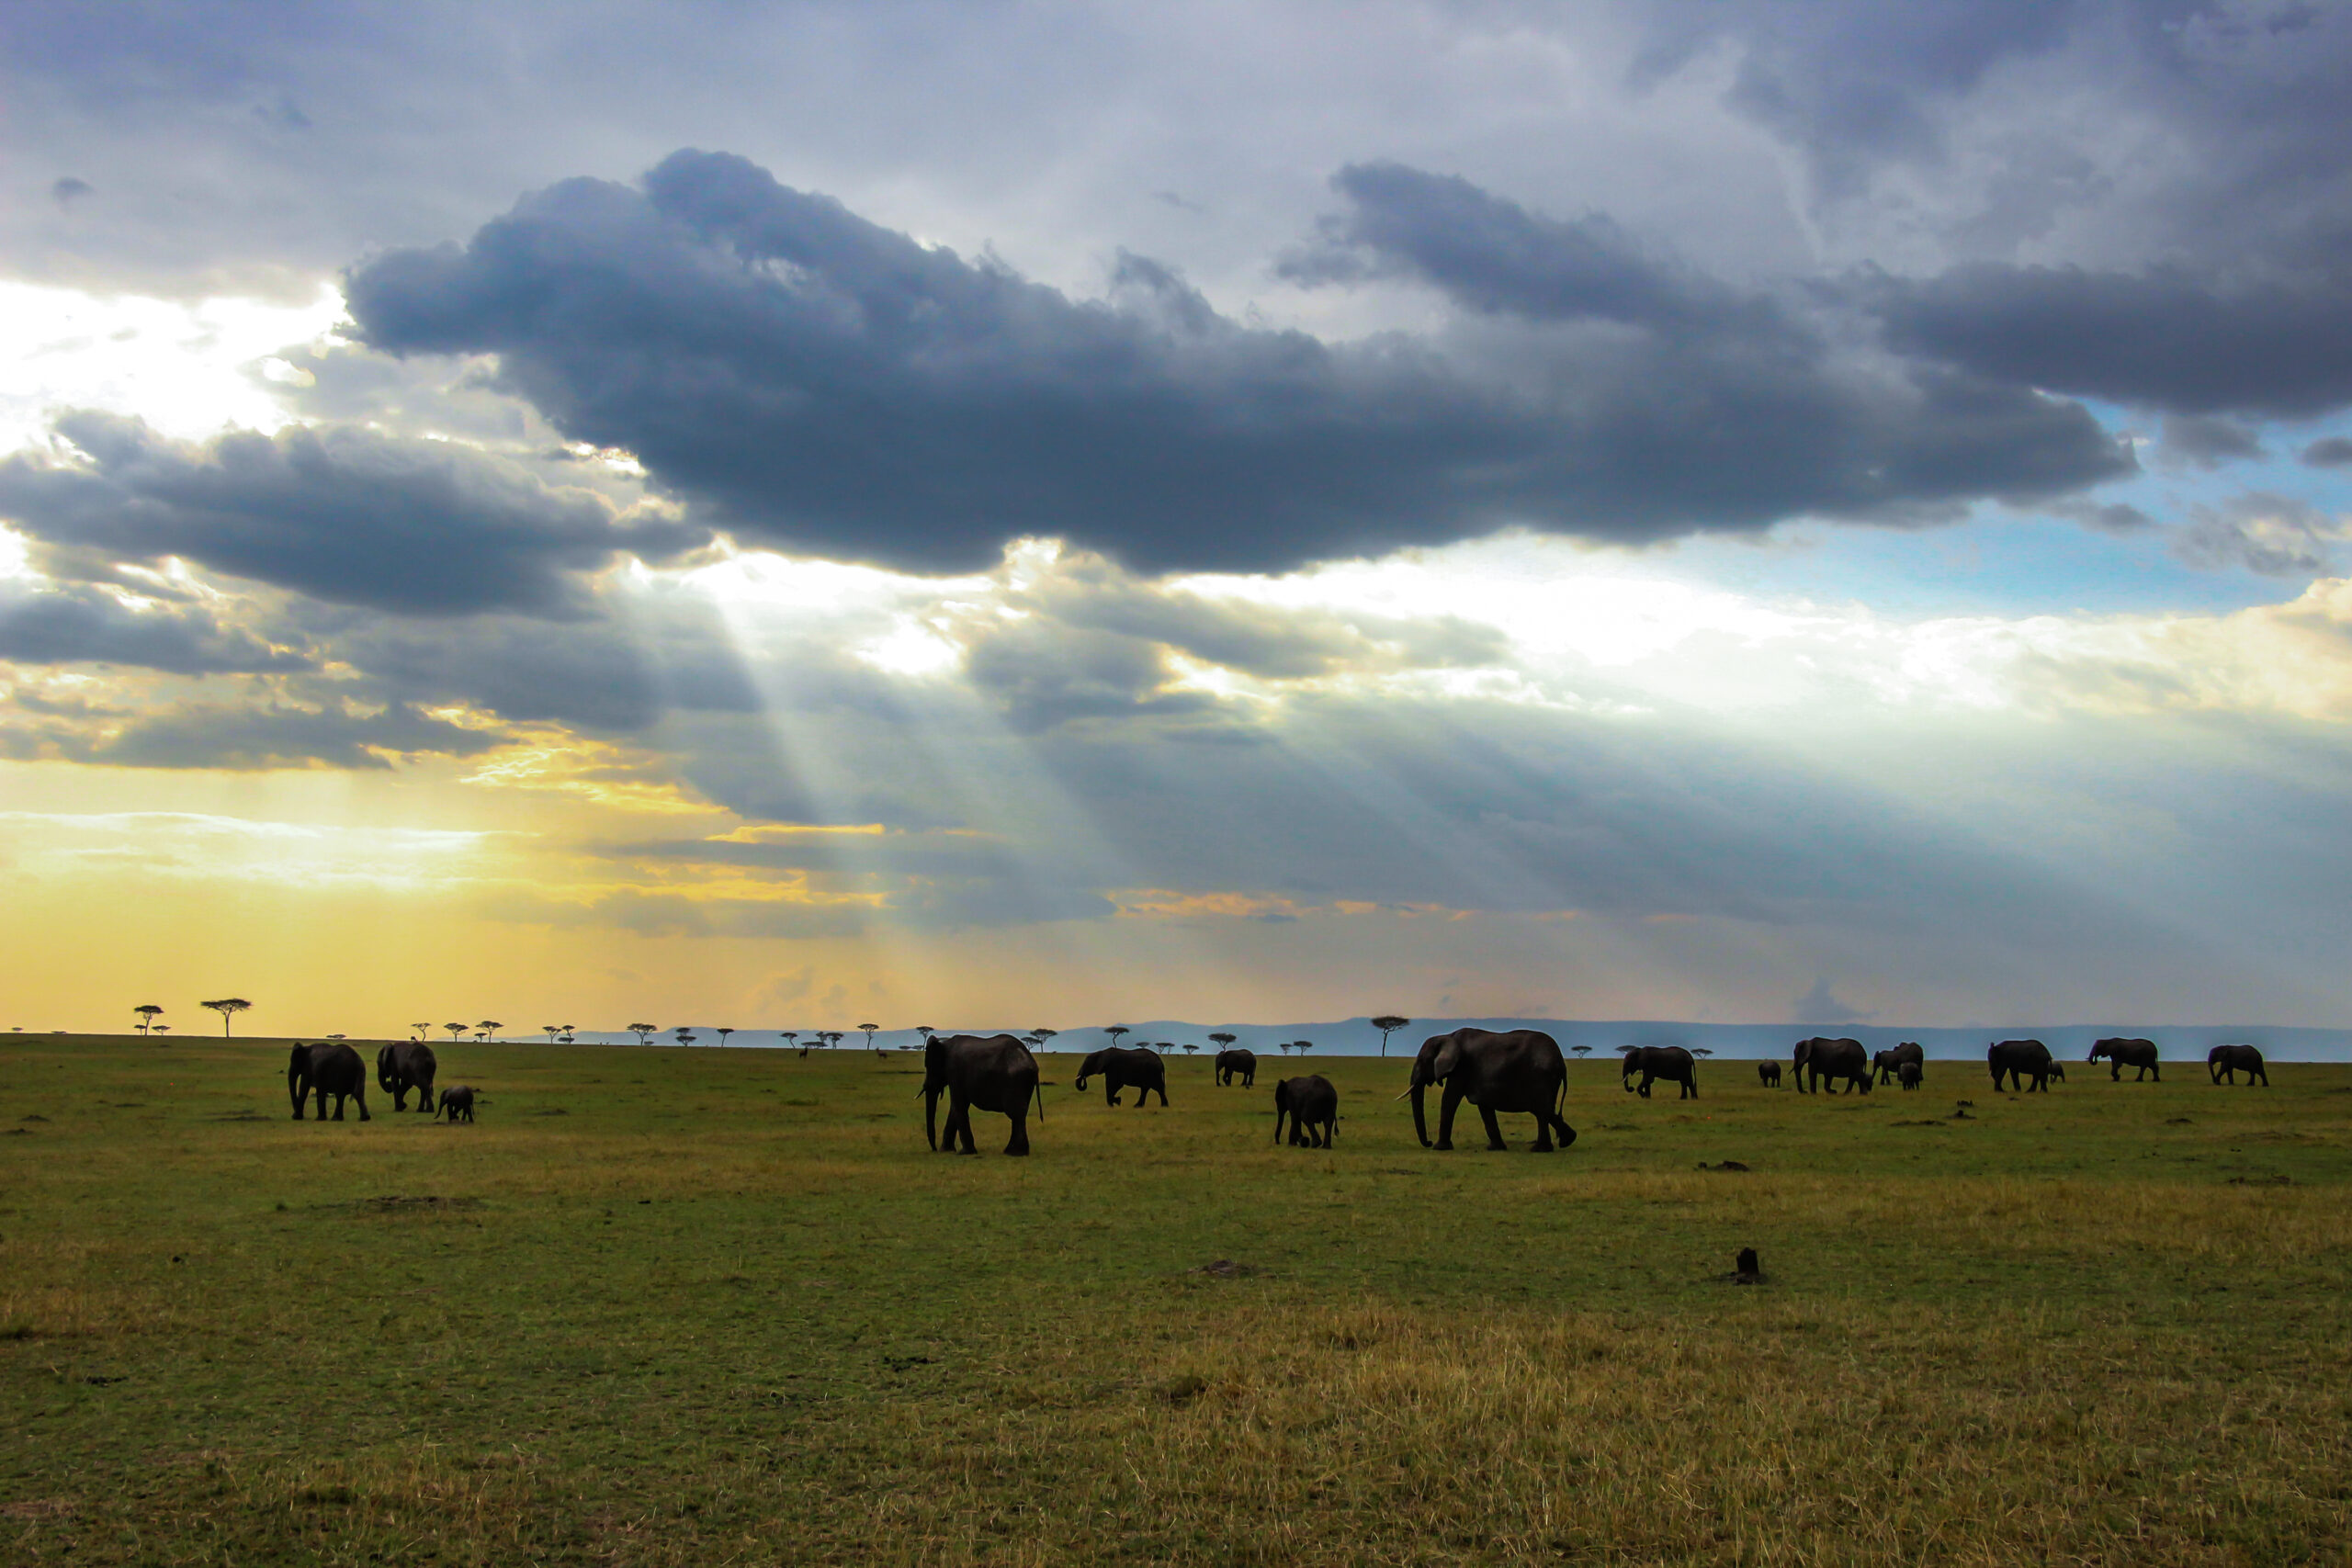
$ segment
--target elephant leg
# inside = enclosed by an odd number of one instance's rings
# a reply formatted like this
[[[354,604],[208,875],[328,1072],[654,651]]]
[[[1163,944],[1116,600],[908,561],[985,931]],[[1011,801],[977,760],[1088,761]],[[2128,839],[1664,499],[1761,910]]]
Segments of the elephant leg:
[[[1008,1156],[1026,1156],[1030,1152],[1025,1124],[1026,1117],[1026,1101],[1023,1106],[1011,1115],[1012,1131],[1010,1139],[1004,1152]]]
[[[1551,1117],[1548,1111],[1540,1110],[1535,1112],[1537,1131],[1536,1137],[1531,1146],[1530,1152],[1538,1154],[1555,1152],[1555,1145],[1552,1135]]]
[[[292,1097],[292,1119],[298,1121],[305,1120],[305,1103],[309,1096],[309,1085],[300,1085]]]
[[[977,1156],[977,1147],[972,1122],[971,1102],[967,1099],[957,1109],[959,1137],[961,1153]]]
[[[1158,1089],[1162,1109],[1168,1108],[1168,1100],[1163,1083]]]
[[[1488,1139],[1489,1152],[1498,1152],[1507,1149],[1507,1144],[1504,1138],[1494,1109],[1487,1106],[1480,1106],[1479,1111]]]

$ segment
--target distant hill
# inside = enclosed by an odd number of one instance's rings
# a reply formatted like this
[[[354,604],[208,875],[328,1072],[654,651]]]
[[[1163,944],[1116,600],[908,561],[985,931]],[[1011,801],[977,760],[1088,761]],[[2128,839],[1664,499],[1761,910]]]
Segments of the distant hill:
[[[1854,1037],[1872,1051],[1917,1040],[1929,1058],[1982,1060],[1986,1044],[1997,1039],[2038,1038],[2062,1059],[2082,1060],[2096,1039],[2113,1036],[2154,1039],[2165,1060],[2202,1061],[2211,1044],[2254,1043],[2271,1059],[2285,1061],[2352,1061],[2352,1030],[2235,1025],[2080,1024],[1961,1028],[1883,1027],[1854,1024],[1729,1024],[1646,1021],[1589,1021],[1546,1019],[1445,1018],[1416,1021],[1390,1036],[1388,1055],[1409,1058],[1424,1038],[1466,1026],[1498,1031],[1528,1028],[1545,1031],[1566,1048],[1587,1045],[1595,1058],[1612,1055],[1621,1044],[1669,1043],[1706,1049],[1724,1059],[1785,1058],[1795,1041],[1813,1035]],[[1282,1042],[1312,1041],[1311,1056],[1378,1055],[1381,1041],[1367,1017],[1340,1021],[1272,1025],[1148,1020],[1132,1024],[1120,1043],[1195,1044],[1204,1056],[1217,1049],[1207,1037],[1214,1032],[1231,1033],[1238,1044],[1266,1056],[1279,1056]],[[1100,1026],[1072,1026],[1049,1042],[1050,1050],[1084,1052],[1110,1043]],[[741,1030],[731,1038],[731,1047],[775,1048],[784,1043],[771,1031]],[[921,1043],[913,1030],[878,1032],[875,1044],[892,1049]],[[634,1043],[634,1035],[582,1032],[582,1043]],[[1001,1025],[961,1025],[946,1032],[997,1032]],[[696,1025],[697,1049],[717,1043],[716,1034]],[[852,1033],[837,1049],[862,1049],[865,1037]],[[671,1043],[664,1033],[652,1043]]]

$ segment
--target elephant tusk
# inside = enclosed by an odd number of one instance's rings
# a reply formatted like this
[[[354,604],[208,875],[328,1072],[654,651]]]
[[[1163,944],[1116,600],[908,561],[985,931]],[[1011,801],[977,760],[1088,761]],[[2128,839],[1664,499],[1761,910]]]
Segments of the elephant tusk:
[[[1395,1101],[1400,1101],[1409,1098],[1414,1091],[1412,1088],[1408,1089],[1395,1098]]]

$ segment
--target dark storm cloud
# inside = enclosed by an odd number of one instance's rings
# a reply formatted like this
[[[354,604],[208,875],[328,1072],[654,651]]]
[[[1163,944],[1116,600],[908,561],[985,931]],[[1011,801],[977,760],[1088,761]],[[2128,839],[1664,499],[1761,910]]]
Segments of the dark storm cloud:
[[[1524,327],[1558,320],[1526,286],[1591,287],[1634,334],[1520,330],[1448,345],[1393,337],[1344,345],[1234,323],[1157,263],[1124,257],[1107,301],[1087,303],[865,221],[831,199],[788,189],[738,157],[683,152],[654,169],[639,190],[582,179],[539,192],[459,247],[391,252],[350,274],[350,307],[367,342],[395,353],[497,353],[503,381],[570,437],[633,451],[657,479],[743,535],[803,550],[925,570],[981,567],[1013,536],[1057,535],[1146,570],[1261,570],[1480,535],[1510,523],[1626,541],[1768,525],[1792,514],[1889,515],[1978,499],[2058,494],[2128,470],[2130,463],[2082,410],[1940,370],[1881,374],[1844,363],[1756,303],[1640,265],[1609,232],[1539,222],[1459,183],[1443,187],[1453,208],[1480,203],[1547,254],[1519,259],[1468,243],[1442,287],[1486,262],[1521,265],[1476,308],[1517,311]],[[1363,221],[1327,231],[1317,276],[1423,259],[1397,239],[1442,217],[1415,205],[1428,180],[1394,169],[1347,190]]]
[[[2352,267],[2337,277],[2244,284],[2168,265],[2132,272],[1982,265],[1957,268],[1924,281],[1884,278],[1859,282],[1854,290],[1881,317],[1894,346],[2012,383],[2195,414],[2310,415],[2352,401]]]
[[[2209,469],[2232,462],[2257,458],[2266,454],[2259,438],[2253,431],[2231,420],[2210,416],[2175,416],[2164,421],[2162,437],[2164,457],[2169,462]]]
[[[289,671],[311,668],[315,660],[302,650],[271,646],[241,628],[227,626],[204,611],[180,606],[135,611],[111,594],[81,586],[49,592],[25,592],[19,584],[0,584],[0,660],[34,665],[80,664],[125,665],[185,675],[237,672]]]
[[[506,460],[455,443],[397,439],[360,429],[290,427],[275,437],[240,431],[197,447],[164,439],[140,421],[85,411],[62,417],[55,428],[86,457],[86,462],[21,453],[0,463],[0,514],[39,539],[147,562],[176,556],[219,571],[295,590],[318,600],[431,616],[496,609],[555,617],[579,612],[583,597],[577,578],[628,552],[662,559],[701,543],[704,534],[662,518],[624,513],[600,494],[549,486]]]
[[[2313,441],[2302,450],[2301,459],[2306,465],[2323,468],[2352,467],[2352,438],[2335,436]]]
[[[382,770],[393,765],[389,755],[432,754],[460,756],[479,754],[500,743],[502,738],[452,725],[402,706],[370,715],[334,707],[313,709],[280,705],[252,706],[187,706],[132,721],[113,737],[87,748],[79,760],[108,765],[175,769],[200,768],[254,771],[317,766],[356,770]]]

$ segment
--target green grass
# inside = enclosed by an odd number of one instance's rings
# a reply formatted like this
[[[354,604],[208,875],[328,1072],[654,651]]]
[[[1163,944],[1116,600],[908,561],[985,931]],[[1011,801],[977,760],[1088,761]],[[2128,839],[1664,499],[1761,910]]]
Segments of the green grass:
[[[2248,1563],[2343,1561],[2352,1549],[2352,1068],[2274,1066],[2271,1090],[2215,1089],[2188,1063],[2142,1087],[2086,1070],[2047,1098],[1995,1095],[1981,1067],[1932,1063],[1926,1090],[1840,1100],[1759,1090],[1747,1063],[1702,1067],[1703,1100],[1634,1099],[1597,1062],[1573,1069],[1571,1152],[1494,1154],[1416,1145],[1397,1061],[1315,1061],[1343,1091],[1340,1146],[1327,1154],[1271,1146],[1271,1061],[1254,1091],[1214,1089],[1205,1060],[1170,1063],[1172,1110],[1106,1110],[1057,1055],[1033,1159],[1001,1158],[1002,1119],[978,1117],[979,1158],[929,1154],[910,1057],[514,1045],[446,1048],[444,1077],[484,1091],[472,1128],[377,1111],[371,1124],[288,1121],[280,1043],[27,1036],[0,1044],[0,1557],[14,1562],[856,1563],[1992,1562]],[[1740,1246],[1760,1249],[1765,1285],[1726,1282]]]

